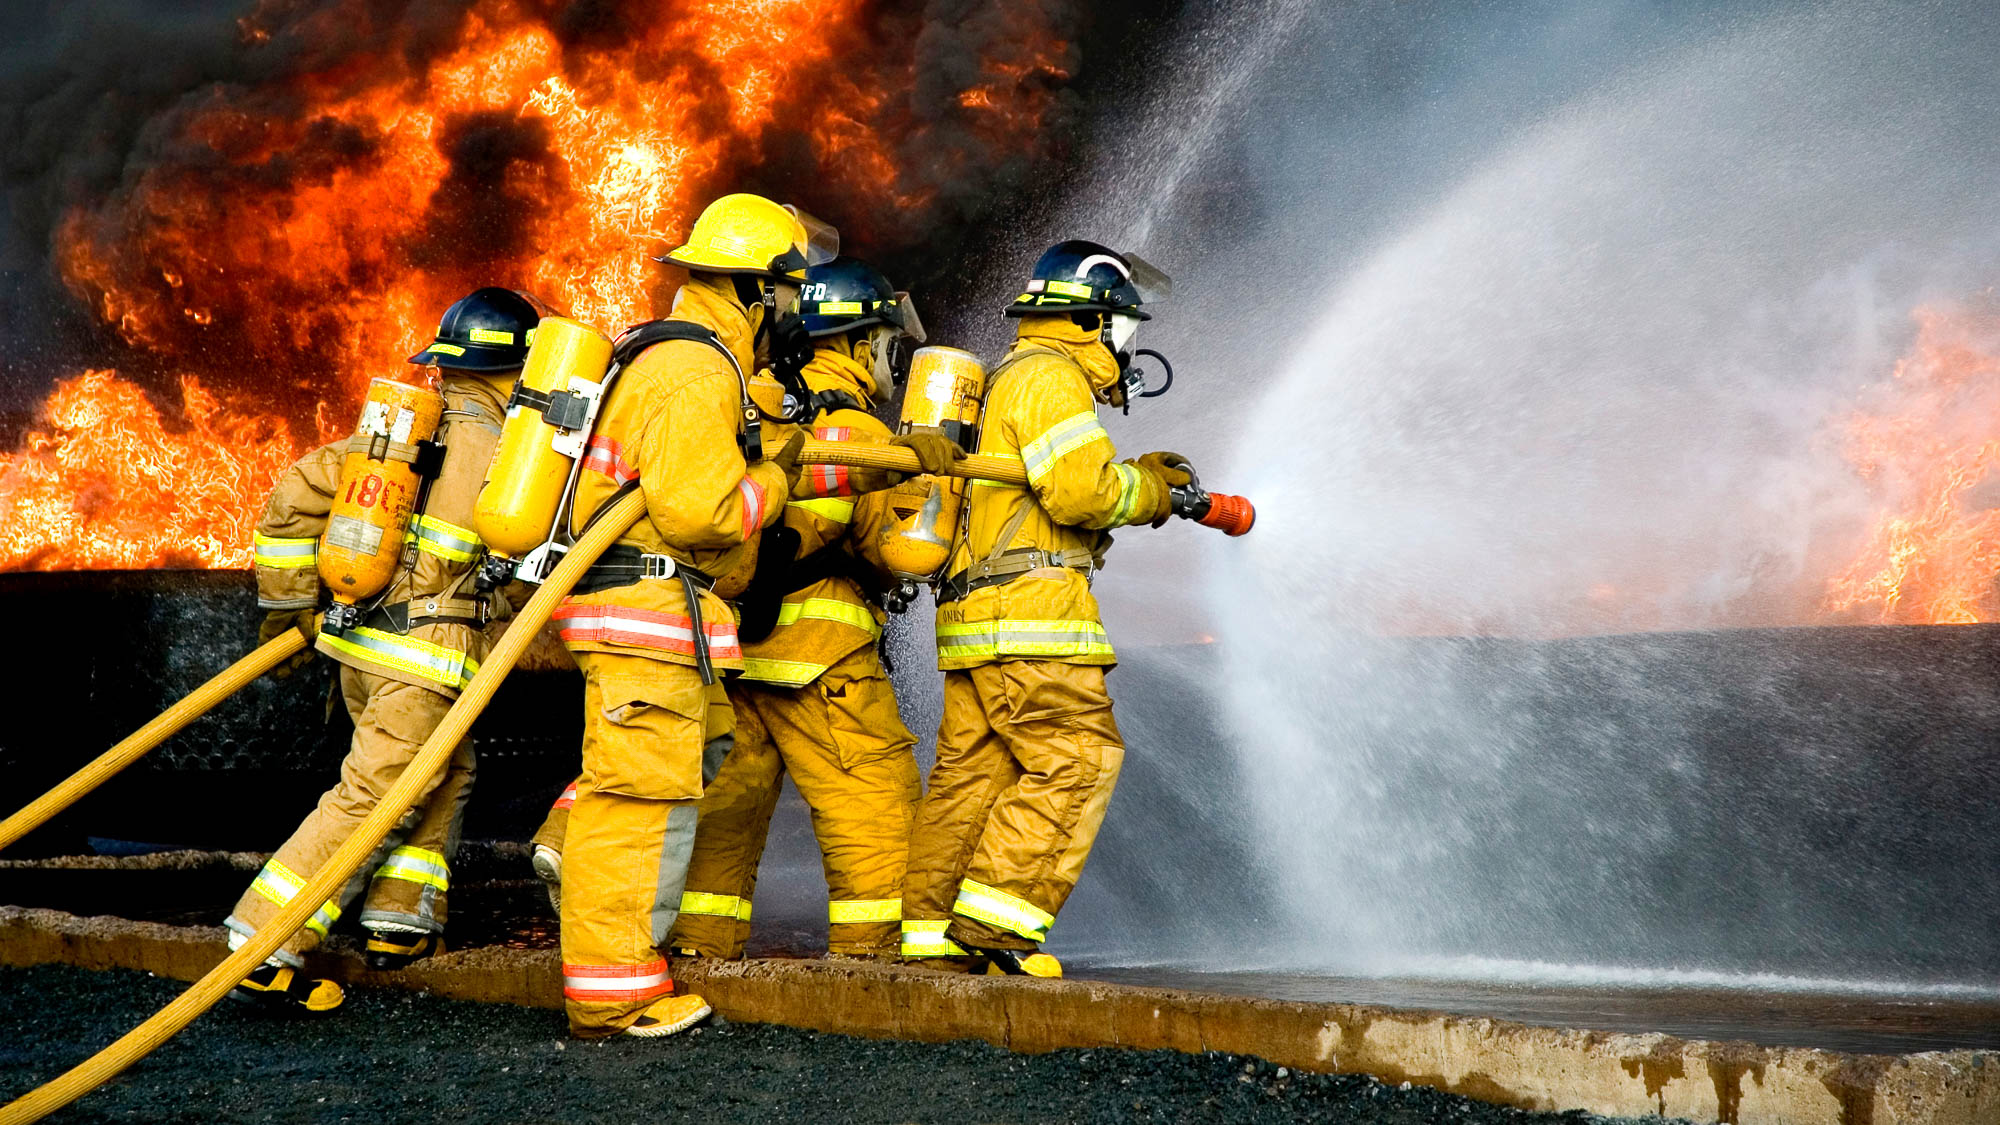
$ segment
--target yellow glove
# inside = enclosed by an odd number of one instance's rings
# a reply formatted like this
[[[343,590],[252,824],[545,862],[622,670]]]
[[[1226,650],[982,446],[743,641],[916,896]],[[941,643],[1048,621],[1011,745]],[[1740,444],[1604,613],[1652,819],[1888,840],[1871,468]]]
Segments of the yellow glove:
[[[305,635],[306,646],[273,669],[274,678],[282,679],[288,677],[311,662],[316,657],[312,644],[318,632],[318,613],[310,608],[270,610],[259,626],[259,646],[266,644],[295,628]]]
[[[965,451],[955,442],[939,433],[927,431],[919,431],[897,436],[889,444],[910,449],[916,454],[922,474],[941,474],[966,456]],[[893,485],[911,474],[903,473],[889,483]]]
[[[1189,460],[1176,452],[1148,452],[1132,462],[1142,468],[1151,470],[1169,485],[1191,485],[1194,480]]]
[[[769,455],[765,460],[779,467],[785,475],[787,493],[796,485],[801,474],[799,457],[806,440],[806,431],[802,428],[794,428],[785,444],[777,453]]]

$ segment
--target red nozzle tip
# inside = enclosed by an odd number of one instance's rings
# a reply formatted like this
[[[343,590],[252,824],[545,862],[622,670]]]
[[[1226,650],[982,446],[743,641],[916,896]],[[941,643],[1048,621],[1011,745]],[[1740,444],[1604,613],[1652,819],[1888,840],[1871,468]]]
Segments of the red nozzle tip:
[[[1210,496],[1211,503],[1209,511],[1199,522],[1203,525],[1218,529],[1233,537],[1245,535],[1254,525],[1256,513],[1254,507],[1248,499],[1242,496],[1212,492]]]

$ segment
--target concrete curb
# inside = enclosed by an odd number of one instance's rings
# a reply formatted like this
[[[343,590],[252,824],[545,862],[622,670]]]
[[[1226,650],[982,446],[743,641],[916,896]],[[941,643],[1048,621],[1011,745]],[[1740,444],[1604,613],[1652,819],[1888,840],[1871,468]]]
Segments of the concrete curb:
[[[971,1037],[1024,1053],[1076,1046],[1243,1053],[1307,1071],[1368,1073],[1388,1082],[1413,1082],[1495,1103],[1536,1110],[1581,1109],[1612,1116],[1663,1116],[1748,1125],[1991,1125],[2000,1121],[2000,1052],[1964,1051],[1878,1056],[1534,1027],[1499,1020],[1335,1004],[1274,1001],[1090,982],[967,977],[853,962],[754,961],[690,965],[678,975],[685,988],[704,994],[725,1017],[869,1037],[938,1042]],[[68,964],[92,969],[125,968],[191,981],[222,960],[222,928],[178,927],[0,906],[0,965]],[[448,954],[398,974],[370,974],[352,954],[325,959],[330,974],[343,981],[469,1000],[559,1008],[560,968],[555,952],[485,948]]]

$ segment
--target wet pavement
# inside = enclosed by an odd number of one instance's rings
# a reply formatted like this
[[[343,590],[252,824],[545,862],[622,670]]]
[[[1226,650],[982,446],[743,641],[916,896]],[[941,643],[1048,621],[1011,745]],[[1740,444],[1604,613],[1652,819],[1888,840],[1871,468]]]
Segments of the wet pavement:
[[[1348,1125],[1526,1125],[1609,1122],[1583,1113],[1531,1113],[1484,1104],[1423,1087],[1390,1086],[1362,1076],[1305,1074],[1237,1055],[1073,1048],[1030,1057],[971,1041],[935,1045],[861,1039],[767,1025],[715,1023],[669,1040],[571,1041],[555,1012],[443,1000],[414,994],[355,990],[342,1013],[293,1021],[226,1003],[108,1085],[48,1120],[59,1123],[260,1121],[321,1123],[426,1121],[645,1125],[657,1121],[749,1122],[1098,1123],[1124,1122],[1341,1123]],[[177,995],[184,986],[138,973],[43,966],[0,972],[0,1099],[18,1096],[101,1046]]]

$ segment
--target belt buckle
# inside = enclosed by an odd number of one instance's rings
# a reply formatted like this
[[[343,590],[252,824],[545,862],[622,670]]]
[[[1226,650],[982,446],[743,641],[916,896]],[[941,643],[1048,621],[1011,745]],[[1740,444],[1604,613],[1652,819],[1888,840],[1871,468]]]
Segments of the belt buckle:
[[[641,577],[645,579],[664,579],[673,577],[676,571],[676,562],[670,555],[646,553],[641,555]]]

